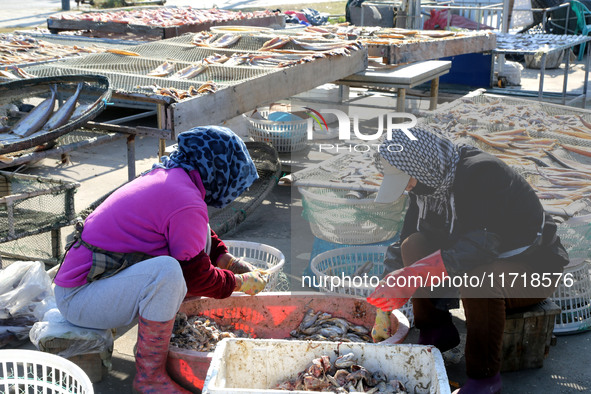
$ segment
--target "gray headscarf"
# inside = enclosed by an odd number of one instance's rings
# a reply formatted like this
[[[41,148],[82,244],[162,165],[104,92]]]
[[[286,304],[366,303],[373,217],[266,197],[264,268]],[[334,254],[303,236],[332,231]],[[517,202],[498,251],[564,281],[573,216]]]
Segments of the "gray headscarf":
[[[445,215],[447,221],[450,225],[450,234],[453,229],[453,223],[455,219],[455,207],[451,190],[455,177],[456,168],[460,158],[460,153],[463,147],[455,144],[442,134],[435,131],[429,130],[422,126],[418,126],[408,129],[418,140],[410,140],[404,133],[394,132],[391,139],[384,141],[379,148],[379,152],[390,164],[434,190],[430,195],[416,195],[420,211],[418,216],[423,219],[428,211],[433,211]]]

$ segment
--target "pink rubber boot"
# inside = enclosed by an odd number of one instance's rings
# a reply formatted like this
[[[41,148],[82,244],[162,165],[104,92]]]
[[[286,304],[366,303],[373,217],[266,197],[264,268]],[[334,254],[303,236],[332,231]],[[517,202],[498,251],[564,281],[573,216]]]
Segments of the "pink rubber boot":
[[[136,375],[133,384],[134,392],[145,394],[151,393],[157,394],[191,393],[172,381],[166,371],[166,363],[170,338],[174,323],[174,319],[169,321],[163,322],[152,321],[145,319],[140,316],[138,326],[138,335],[136,359]]]

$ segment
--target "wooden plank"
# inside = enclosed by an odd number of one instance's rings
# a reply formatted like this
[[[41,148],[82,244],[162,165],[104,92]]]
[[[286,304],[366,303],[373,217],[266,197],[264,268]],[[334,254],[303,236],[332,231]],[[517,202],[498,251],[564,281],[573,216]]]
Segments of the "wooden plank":
[[[433,39],[432,41],[416,42],[412,42],[395,45],[383,45],[367,44],[369,56],[382,57],[387,59],[388,64],[394,64],[415,62],[453,56],[470,53],[475,53],[491,51],[496,48],[496,37],[493,33],[489,35],[473,35],[455,38],[443,39]]]
[[[164,37],[164,28],[156,26],[132,25],[123,23],[107,22],[98,22],[73,20],[53,19],[49,18],[47,22],[48,29],[53,32],[76,30],[90,30],[100,32],[105,32],[123,34],[129,34]]]
[[[197,25],[184,25],[164,28],[164,38],[171,38],[179,36],[186,33],[196,32],[209,30],[211,27],[222,26],[234,26],[232,25],[245,26],[270,27],[277,28],[285,28],[286,23],[285,20],[285,15],[271,15],[262,17],[246,19],[225,21],[215,21],[204,23]]]
[[[451,67],[451,61],[442,61],[433,60],[415,63],[388,70],[376,69],[366,70],[349,76],[338,82],[352,86],[368,86],[366,85],[396,88],[411,88],[448,73]]]
[[[52,32],[75,30],[90,30],[98,32],[106,32],[111,33],[140,35],[165,38],[170,38],[191,32],[197,32],[207,30],[213,26],[225,26],[230,25],[253,26],[285,28],[285,15],[272,15],[246,19],[222,21],[215,21],[197,24],[188,24],[177,26],[156,26],[136,25],[123,23],[54,19],[47,19],[47,23],[48,29]]]
[[[311,89],[317,86],[334,81],[360,71],[367,67],[367,52],[364,48],[356,51],[351,51],[351,56],[332,56],[315,60],[311,62],[277,70],[278,71],[220,90],[213,94],[201,96],[176,103],[171,105],[171,115],[173,119],[173,131],[175,136],[179,133],[200,125],[217,124],[247,112],[256,108],[294,95]]]

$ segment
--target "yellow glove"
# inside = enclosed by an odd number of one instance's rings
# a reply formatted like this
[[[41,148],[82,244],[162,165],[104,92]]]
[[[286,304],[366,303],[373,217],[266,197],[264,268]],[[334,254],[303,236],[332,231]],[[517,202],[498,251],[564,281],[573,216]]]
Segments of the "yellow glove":
[[[255,295],[260,292],[263,291],[269,280],[269,275],[263,272],[259,271],[254,271],[236,275],[236,280],[241,284],[237,291],[240,291],[250,295]]]
[[[391,336],[391,325],[390,318],[391,312],[382,311],[381,309],[377,309],[376,314],[375,323],[371,331],[371,335],[375,343],[383,341]]]

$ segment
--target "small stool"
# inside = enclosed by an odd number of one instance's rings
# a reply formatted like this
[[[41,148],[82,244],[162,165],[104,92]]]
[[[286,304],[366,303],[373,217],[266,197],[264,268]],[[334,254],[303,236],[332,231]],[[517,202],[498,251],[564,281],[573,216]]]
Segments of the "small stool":
[[[504,331],[501,360],[501,372],[517,371],[518,370],[542,367],[544,359],[548,354],[556,317],[562,310],[548,298],[542,302],[518,312],[507,314]]]
[[[112,349],[104,350],[106,351],[81,354],[76,355],[66,358],[80,367],[88,376],[92,383],[100,382],[108,373],[109,368],[106,366],[111,364]],[[84,341],[79,339],[54,338],[44,341],[41,350],[48,353],[57,354],[65,350],[72,348],[82,348],[86,347]]]

